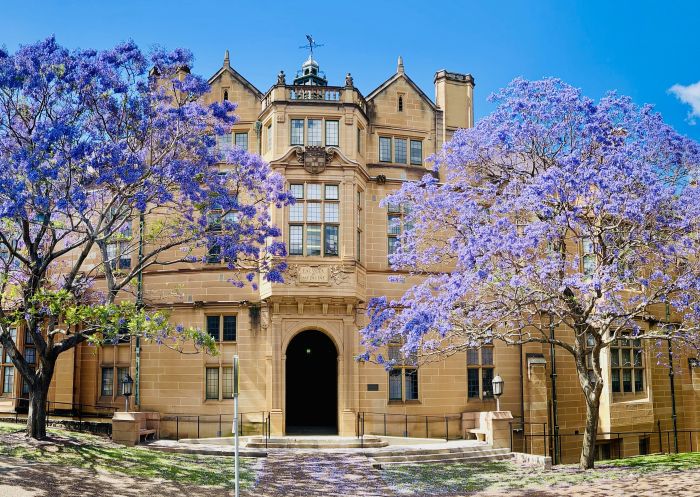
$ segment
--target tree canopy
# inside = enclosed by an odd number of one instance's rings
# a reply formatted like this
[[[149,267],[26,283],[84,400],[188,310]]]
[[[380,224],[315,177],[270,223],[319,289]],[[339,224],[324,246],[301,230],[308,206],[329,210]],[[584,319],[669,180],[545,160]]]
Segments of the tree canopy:
[[[283,181],[260,157],[238,148],[222,150],[216,146],[216,135],[229,133],[236,120],[234,103],[223,101],[206,102],[210,88],[205,79],[191,73],[192,54],[182,49],[169,52],[159,48],[146,55],[131,41],[107,50],[69,50],[50,38],[9,53],[0,49],[0,342],[29,386],[31,398],[48,388],[57,355],[86,340],[96,343],[114,339],[120,328],[165,342],[187,340],[212,349],[207,334],[171,325],[161,311],[146,312],[121,301],[133,299],[133,280],[147,268],[202,262],[214,251],[231,271],[232,284],[255,283],[258,274],[270,281],[281,281],[285,244],[274,240],[281,232],[270,222],[270,208],[291,202]],[[10,328],[21,326],[34,340],[39,361],[35,367],[26,363],[11,338]]]
[[[529,342],[553,343],[574,355],[584,395],[596,408],[603,382],[599,352],[626,333],[633,337],[670,336],[696,343],[700,326],[700,190],[695,183],[700,163],[700,146],[668,126],[650,106],[637,106],[629,98],[610,93],[596,102],[558,79],[531,81],[517,79],[492,97],[498,108],[470,129],[460,130],[433,159],[435,172],[418,181],[407,183],[386,202],[406,205],[408,214],[398,250],[391,258],[393,268],[423,277],[398,299],[374,298],[368,306],[369,324],[362,331],[366,357],[387,363],[379,348],[393,341],[401,341],[404,354],[428,360],[498,339],[510,344]],[[668,304],[675,322],[673,327],[653,322],[653,310]],[[565,332],[552,340],[550,325]]]

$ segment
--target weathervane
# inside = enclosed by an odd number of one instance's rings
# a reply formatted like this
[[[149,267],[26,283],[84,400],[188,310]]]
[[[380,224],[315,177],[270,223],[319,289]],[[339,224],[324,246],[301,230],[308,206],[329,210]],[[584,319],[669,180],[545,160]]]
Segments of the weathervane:
[[[313,49],[315,48],[325,46],[322,44],[317,44],[313,38],[312,35],[307,34],[306,37],[308,41],[309,42],[305,45],[298,47],[301,49],[309,49],[310,55],[313,59]]]

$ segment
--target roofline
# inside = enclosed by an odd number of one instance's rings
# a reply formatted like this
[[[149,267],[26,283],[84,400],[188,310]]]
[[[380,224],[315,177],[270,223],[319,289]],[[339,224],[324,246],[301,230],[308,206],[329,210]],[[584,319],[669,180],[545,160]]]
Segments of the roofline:
[[[229,66],[222,66],[216,73],[207,80],[207,83],[210,85],[222,74],[225,72],[229,72],[233,77],[241,82],[245,86],[254,93],[259,100],[261,100],[264,94],[258,89],[255,86],[239,73]]]
[[[433,110],[437,110],[438,108],[435,104],[411,78],[404,73],[397,72],[381,84],[366,96],[364,100],[370,101],[383,91],[392,83],[401,77],[403,77],[414,90],[418,92],[421,97],[430,105]]]

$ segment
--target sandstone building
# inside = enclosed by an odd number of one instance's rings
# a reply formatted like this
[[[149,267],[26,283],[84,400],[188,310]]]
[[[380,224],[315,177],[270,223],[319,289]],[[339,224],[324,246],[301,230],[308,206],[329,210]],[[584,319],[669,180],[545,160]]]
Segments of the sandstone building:
[[[236,102],[239,121],[228,136],[219,138],[219,147],[238,146],[259,154],[286,178],[297,204],[273,212],[273,222],[281,227],[289,253],[286,284],[261,283],[258,289],[233,287],[215,252],[209,253],[209,263],[148,271],[144,276],[145,301],[150,306],[170,309],[173,321],[206,329],[220,343],[220,355],[182,354],[156,345],[127,342],[97,349],[85,344],[60,356],[50,399],[68,405],[107,405],[123,408],[120,379],[128,373],[137,380],[136,409],[203,417],[200,436],[214,436],[222,427],[214,421],[221,414],[232,414],[232,356],[238,353],[241,363],[241,408],[251,425],[269,416],[272,434],[318,431],[354,437],[361,419],[366,433],[410,434],[414,436],[464,436],[463,414],[495,410],[490,381],[498,373],[506,382],[500,408],[526,420],[526,434],[549,432],[553,413],[550,350],[545,346],[508,347],[499,343],[417,368],[407,365],[389,370],[353,359],[362,351],[358,331],[363,325],[366,301],[377,295],[399,296],[407,286],[389,282],[388,257],[402,228],[403,205],[380,207],[380,202],[405,181],[419,178],[427,173],[426,158],[440,149],[456,129],[473,126],[473,76],[441,70],[434,75],[434,98],[430,97],[408,77],[400,57],[395,72],[378,87],[363,96],[349,73],[341,86],[330,86],[318,63],[310,56],[293,79],[280,72],[276,83],[264,94],[232,67],[227,51],[222,67],[210,78],[211,98]],[[629,455],[650,450],[659,421],[663,430],[670,428],[671,406],[668,369],[657,365],[655,350],[627,340],[608,355],[608,386],[604,391],[600,432],[637,431],[641,433],[601,436],[600,455]],[[572,359],[561,351],[557,355],[557,425],[564,436],[561,451],[564,460],[576,458],[586,413]],[[680,428],[700,428],[700,370],[679,356],[676,360],[675,392]],[[2,354],[0,410],[21,410],[24,390],[8,359]],[[184,421],[176,428],[181,436],[195,436],[193,423]],[[27,358],[34,353],[20,330],[17,337]],[[528,439],[531,449],[541,451],[545,442],[534,436]],[[162,423],[165,435],[175,433],[174,423]]]

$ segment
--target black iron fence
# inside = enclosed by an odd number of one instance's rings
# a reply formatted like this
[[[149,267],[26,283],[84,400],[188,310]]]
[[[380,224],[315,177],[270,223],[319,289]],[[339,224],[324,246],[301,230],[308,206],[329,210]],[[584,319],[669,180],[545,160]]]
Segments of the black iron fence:
[[[160,426],[161,438],[173,438],[177,440],[188,438],[230,437],[233,433],[233,414],[195,414],[163,413],[160,418]],[[270,421],[270,413],[266,411],[256,411],[252,412],[239,413],[238,432],[240,436],[254,436],[259,435],[265,439],[266,448],[271,434]]]
[[[462,414],[438,415],[426,415],[393,413],[359,412],[356,418],[356,435],[361,438],[365,435],[375,435],[417,438],[438,438],[448,440],[462,438],[461,427]]]
[[[78,403],[73,403],[53,401],[46,401],[46,414],[47,424],[55,424],[59,422],[72,425],[70,427],[82,431],[86,423],[95,423],[89,418],[107,419],[111,419],[117,409],[110,405],[98,405]],[[18,401],[13,413],[0,413],[0,417],[10,418],[14,417],[15,422],[26,422],[27,418],[29,398],[22,397],[2,396],[0,400],[7,400]],[[111,434],[111,423],[106,433]],[[52,420],[52,417],[61,419],[56,419]]]
[[[597,432],[596,445],[601,447],[598,459],[612,459],[625,457],[624,438],[634,437],[639,445],[632,452],[641,455],[671,453],[683,453],[700,451],[700,429],[661,429],[661,420],[657,420],[655,430],[638,430]],[[583,437],[583,430],[570,433],[564,433],[558,432],[553,436],[547,428],[547,423],[532,423],[510,422],[510,445],[511,451],[515,451],[546,456],[553,455],[553,464],[561,464],[562,450],[571,452],[580,450]]]

